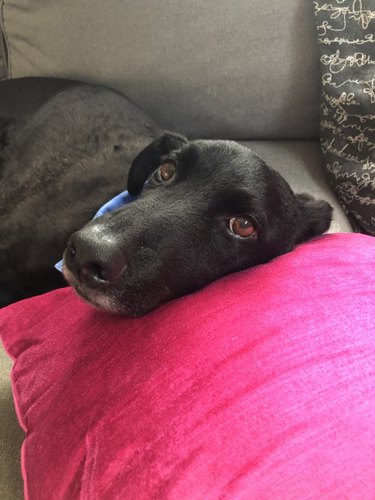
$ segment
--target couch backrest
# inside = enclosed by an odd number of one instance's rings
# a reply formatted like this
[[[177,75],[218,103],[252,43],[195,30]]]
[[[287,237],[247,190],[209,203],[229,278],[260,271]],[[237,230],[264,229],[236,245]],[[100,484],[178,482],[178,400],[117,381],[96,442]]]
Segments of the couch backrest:
[[[11,2],[0,0],[2,4],[2,28],[6,43],[9,77],[36,76],[58,76],[102,83],[121,90],[164,127],[199,137],[223,137],[237,139],[268,138],[296,138],[317,137],[319,133],[319,62],[312,6],[307,0],[135,0],[15,0]]]

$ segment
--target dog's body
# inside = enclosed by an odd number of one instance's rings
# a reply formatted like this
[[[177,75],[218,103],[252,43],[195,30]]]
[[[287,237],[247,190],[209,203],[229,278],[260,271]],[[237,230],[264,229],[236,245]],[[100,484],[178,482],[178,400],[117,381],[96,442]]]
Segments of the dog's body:
[[[54,263],[60,259],[69,235],[84,225],[104,202],[126,187],[127,176],[131,161],[138,152],[161,133],[157,126],[128,100],[116,92],[92,85],[78,85],[58,94],[41,107],[33,116],[18,120],[0,119],[0,307],[17,300],[61,286],[66,284],[59,272],[54,269]]]
[[[285,180],[250,150],[231,141],[190,141],[176,134],[166,134],[160,137],[161,131],[124,98],[108,90],[85,86],[63,92],[41,108],[36,115],[22,123],[8,123],[2,136],[3,150],[0,177],[0,273],[1,305],[62,285],[52,264],[58,260],[70,235],[64,259],[64,275],[80,295],[94,305],[103,309],[133,315],[143,314],[169,299],[191,292],[224,275],[271,259],[292,249],[295,245],[327,230],[331,221],[332,208],[325,202],[294,194]],[[125,177],[131,161],[140,150],[129,172],[128,191],[140,199],[125,207],[89,223],[77,232],[105,200],[126,187]]]

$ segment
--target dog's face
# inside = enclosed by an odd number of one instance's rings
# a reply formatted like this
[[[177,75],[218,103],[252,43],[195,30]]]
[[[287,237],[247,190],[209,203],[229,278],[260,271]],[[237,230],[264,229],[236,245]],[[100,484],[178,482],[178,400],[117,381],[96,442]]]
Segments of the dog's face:
[[[142,315],[166,301],[193,291],[222,276],[269,260],[292,249],[294,245],[327,230],[331,221],[332,209],[328,203],[314,200],[304,195],[296,196],[282,177],[270,168],[249,149],[229,141],[189,141],[175,134],[166,134],[152,143],[136,157],[129,172],[128,187],[130,194],[139,195],[138,199],[129,205],[90,222],[71,237],[64,255],[64,276],[83,298],[98,308],[128,315]]]

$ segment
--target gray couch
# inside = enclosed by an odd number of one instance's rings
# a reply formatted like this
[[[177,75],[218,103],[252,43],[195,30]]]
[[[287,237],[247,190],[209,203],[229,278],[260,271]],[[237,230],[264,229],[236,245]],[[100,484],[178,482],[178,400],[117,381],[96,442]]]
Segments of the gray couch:
[[[163,127],[195,137],[208,138],[226,138],[242,141],[262,156],[271,166],[280,171],[297,191],[307,191],[330,202],[336,208],[331,232],[353,231],[350,224],[331,191],[325,177],[319,143],[319,110],[320,86],[319,57],[311,2],[300,0],[241,0],[234,2],[219,0],[164,1],[74,0],[0,0],[0,37],[3,41],[0,57],[0,114],[20,114],[35,108],[49,96],[70,83],[51,80],[12,80],[25,77],[43,76],[82,80],[103,84],[121,91],[147,112]],[[22,483],[19,464],[19,453],[22,437],[14,412],[9,377],[11,362],[1,350],[0,360],[0,499],[22,498]]]

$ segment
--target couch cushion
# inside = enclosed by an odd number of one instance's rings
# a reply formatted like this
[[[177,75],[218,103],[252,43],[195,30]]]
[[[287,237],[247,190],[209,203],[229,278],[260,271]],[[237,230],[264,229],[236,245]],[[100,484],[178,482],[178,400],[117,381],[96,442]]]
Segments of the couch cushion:
[[[0,333],[9,352],[16,360],[13,372],[14,391],[20,420],[27,433],[23,451],[23,467],[28,499],[195,498],[281,498],[372,498],[375,486],[375,416],[373,319],[375,314],[375,275],[368,272],[375,258],[375,239],[360,234],[342,234],[321,236],[266,264],[222,279],[200,291],[170,303],[139,319],[123,318],[95,311],[78,299],[71,289],[64,289],[12,305],[0,312]]]
[[[102,83],[120,90],[163,127],[186,133],[191,136],[225,138],[284,138],[319,137],[319,64],[313,14],[310,3],[303,0],[261,0],[229,2],[224,0],[178,2],[171,0],[161,2],[105,0],[48,0],[0,0],[3,5],[3,27],[8,46],[10,76],[58,76]]]
[[[334,208],[334,219],[329,232],[341,232],[352,231],[352,228],[344,212],[329,186],[323,166],[323,161],[318,141],[291,141],[274,141],[247,141],[241,143],[257,152],[272,167],[280,172],[287,180],[296,192],[307,192],[318,198],[326,199]],[[26,112],[32,113],[49,98],[56,93],[70,86],[75,82],[60,79],[27,77],[18,79],[5,81],[0,83],[0,114],[21,116]]]
[[[289,183],[294,191],[298,193],[308,193],[319,199],[323,199],[329,202],[334,208],[333,220],[329,232],[350,232],[353,230],[349,222],[347,217],[330,187],[323,165],[322,155],[318,141],[249,141],[242,143],[251,148],[263,158],[271,167],[280,172]]]
[[[334,206],[334,220],[331,226],[330,232],[343,232],[352,230],[351,226],[339,203],[333,194],[327,180],[323,165],[323,160],[318,141],[292,141],[274,141],[248,141],[242,143],[253,149],[271,166],[280,172],[288,181],[296,192],[307,192],[318,198],[325,199]],[[62,79],[28,77],[0,82],[0,114],[18,116],[28,112],[32,113],[49,98],[56,93],[70,86],[76,82]]]

